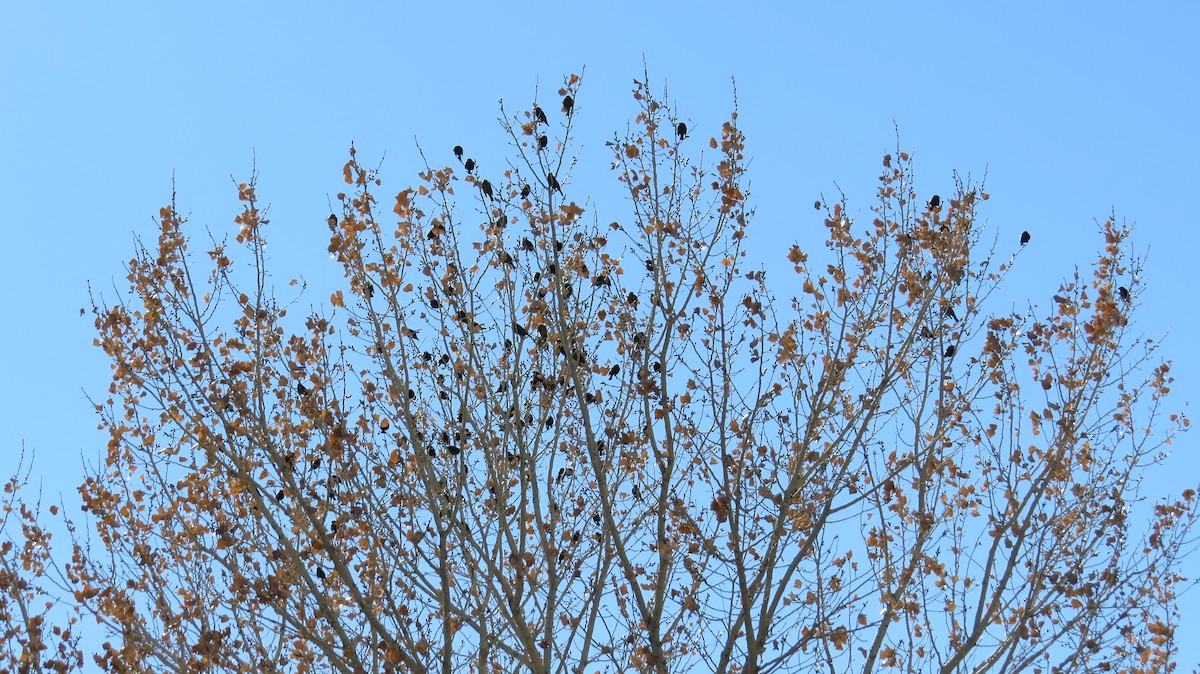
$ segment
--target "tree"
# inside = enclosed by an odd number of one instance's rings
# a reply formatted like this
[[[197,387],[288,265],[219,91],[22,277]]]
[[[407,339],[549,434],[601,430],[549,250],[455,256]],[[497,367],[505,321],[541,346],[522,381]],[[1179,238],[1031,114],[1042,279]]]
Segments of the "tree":
[[[574,113],[543,121],[534,112],[502,113],[513,156],[504,172],[467,174],[427,164],[418,184],[381,203],[382,178],[350,152],[329,247],[347,282],[300,325],[271,289],[266,252],[268,228],[254,178],[238,187],[237,246],[221,241],[196,256],[174,201],[160,212],[158,245],[141,248],[128,265],[129,295],[94,307],[99,344],[114,364],[109,396],[95,406],[112,440],[80,491],[104,554],[76,545],[66,571],[77,602],[115,635],[95,659],[108,671],[774,672],[793,671],[1164,671],[1171,662],[1178,567],[1198,508],[1193,491],[1155,505],[1145,528],[1135,525],[1138,477],[1187,420],[1162,410],[1171,372],[1131,328],[1136,302],[1119,301],[1117,288],[1143,290],[1124,242],[1129,230],[1109,219],[1097,263],[1060,286],[1046,312],[987,312],[1010,267],[981,244],[983,187],[958,181],[954,195],[929,208],[913,187],[910,155],[887,154],[871,223],[855,222],[844,201],[819,201],[827,237],[823,250],[789,249],[795,277],[774,290],[744,251],[753,213],[747,202],[745,144],[735,111],[712,140],[716,165],[703,164],[674,110],[638,81],[633,129],[608,143],[631,209],[607,226],[572,185]],[[581,80],[571,75],[558,94],[577,101]],[[558,141],[545,151],[537,139],[552,132]]]

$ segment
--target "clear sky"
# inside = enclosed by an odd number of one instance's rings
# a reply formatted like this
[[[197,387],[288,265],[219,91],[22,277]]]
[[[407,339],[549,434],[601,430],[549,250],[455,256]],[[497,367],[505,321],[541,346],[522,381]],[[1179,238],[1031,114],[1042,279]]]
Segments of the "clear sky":
[[[1027,228],[1034,238],[1010,280],[1012,291],[1045,307],[1060,278],[1089,263],[1098,247],[1097,224],[1112,213],[1137,225],[1131,245],[1149,258],[1139,301],[1141,324],[1148,335],[1166,335],[1165,354],[1175,361],[1175,403],[1200,402],[1200,331],[1193,277],[1200,232],[1196,222],[1200,3],[853,3],[649,2],[553,3],[526,0],[506,3],[67,3],[8,3],[0,13],[0,195],[3,199],[0,281],[0,478],[13,472],[21,444],[38,452],[35,469],[48,493],[70,492],[82,476],[80,456],[94,460],[105,445],[84,394],[105,395],[109,368],[93,341],[87,286],[112,298],[137,235],[153,240],[153,216],[169,201],[174,177],[181,211],[190,215],[194,235],[233,233],[238,204],[231,177],[244,181],[257,161],[261,196],[270,203],[272,253],[278,279],[303,274],[310,286],[304,302],[321,304],[342,276],[325,251],[327,214],[351,140],[367,165],[384,156],[384,185],[398,191],[421,166],[414,139],[438,162],[449,162],[449,147],[461,143],[486,165],[498,166],[507,148],[497,121],[499,99],[526,108],[537,86],[552,101],[563,75],[587,67],[577,123],[583,150],[578,180],[614,181],[602,143],[634,113],[629,87],[645,63],[699,138],[717,134],[731,107],[734,77],[751,162],[752,203],[757,207],[752,250],[769,257],[797,241],[815,249],[825,234],[812,202],[841,188],[863,214],[871,204],[882,154],[900,143],[916,156],[919,191],[951,193],[953,170],[986,179],[992,198],[981,211],[1012,243]],[[1146,494],[1176,492],[1197,484],[1195,435],[1181,438],[1167,467],[1150,474]],[[1200,657],[1200,590],[1186,595],[1181,633],[1186,669]],[[599,203],[603,217],[624,218],[620,202]],[[1187,571],[1200,577],[1200,558]]]

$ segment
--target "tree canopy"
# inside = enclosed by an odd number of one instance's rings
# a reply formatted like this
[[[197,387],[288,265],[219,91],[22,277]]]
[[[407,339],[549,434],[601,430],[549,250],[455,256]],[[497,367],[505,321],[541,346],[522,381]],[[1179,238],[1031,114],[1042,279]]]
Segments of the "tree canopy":
[[[754,225],[744,137],[735,110],[715,133],[689,124],[643,80],[635,81],[633,123],[605,144],[624,200],[594,204],[576,179],[575,121],[588,111],[580,77],[571,75],[556,93],[500,115],[510,149],[507,167],[480,166],[461,145],[429,157],[415,185],[392,193],[351,147],[337,213],[312,215],[330,228],[328,250],[346,277],[323,307],[297,317],[296,300],[278,297],[268,263],[269,224],[254,177],[238,186],[237,235],[198,245],[174,202],[160,210],[158,242],[141,246],[127,265],[128,292],[93,304],[98,345],[112,362],[112,385],[95,406],[110,443],[80,489],[92,545],[77,537],[61,582],[77,610],[105,624],[110,638],[94,659],[105,671],[418,672],[1164,671],[1172,662],[1178,569],[1198,507],[1192,490],[1140,510],[1139,477],[1187,420],[1163,407],[1172,376],[1133,321],[1145,287],[1115,217],[1102,224],[1095,262],[1020,311],[992,306],[1031,234],[1015,230],[993,239],[978,213],[989,197],[982,185],[956,179],[953,194],[919,194],[908,152],[886,154],[870,215],[857,219],[845,198],[815,202],[825,241],[808,235],[784,251],[792,275],[773,278],[745,250]],[[47,592],[47,545],[35,509],[20,503],[16,477],[8,490],[0,599],[9,651],[0,671],[72,670],[80,663],[76,622],[48,635],[37,601]]]

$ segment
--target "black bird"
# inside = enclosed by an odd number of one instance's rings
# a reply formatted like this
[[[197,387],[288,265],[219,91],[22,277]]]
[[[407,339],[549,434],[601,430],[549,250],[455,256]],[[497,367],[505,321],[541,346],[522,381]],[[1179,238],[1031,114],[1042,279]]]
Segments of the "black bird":
[[[331,230],[335,229],[338,223],[338,220],[335,214],[330,214],[328,221],[329,226]]]
[[[573,112],[574,100],[569,94],[563,98],[562,106],[562,110],[567,116],[571,116]]]
[[[520,337],[528,337],[529,333],[527,329],[523,326],[515,321],[513,321],[513,329],[516,335]]]
[[[298,381],[296,387],[298,394],[302,396],[307,396],[310,392],[308,388],[303,385],[303,383]]]
[[[319,580],[326,580],[326,574],[322,567],[317,567],[315,574]]]
[[[619,374],[620,370],[620,364],[616,364],[610,369],[609,374],[609,378],[615,377]]]
[[[686,138],[688,130],[686,123],[681,122],[676,125],[676,133],[680,141]]]
[[[548,138],[545,134],[538,137],[538,147],[539,151],[548,147]]]
[[[636,309],[638,305],[639,301],[637,296],[634,292],[630,291],[627,296],[626,301],[629,305]]]
[[[527,184],[522,186],[520,194],[522,199],[528,198],[531,192],[531,187]]]
[[[501,253],[500,259],[503,264],[510,266],[514,266],[514,261],[512,257],[507,251]]]
[[[276,496],[276,500],[281,502],[285,495],[285,491],[281,489],[277,492]]]
[[[956,351],[956,347],[954,345],[950,345],[945,349],[944,353],[944,357],[949,358],[954,356]]]
[[[1023,231],[1020,238],[1020,244],[1023,246],[1030,242],[1031,237],[1030,233],[1027,231]]]
[[[469,175],[476,167],[476,163],[472,158],[468,158],[465,163],[465,169]]]
[[[941,203],[940,196],[935,194],[928,202],[928,207],[931,209],[936,209],[940,207]]]
[[[944,311],[944,315],[952,320],[957,321],[958,319],[952,305],[947,305]]]
[[[522,248],[527,251],[534,251],[535,247],[533,243],[528,237],[522,239]]]
[[[457,145],[453,147],[453,151],[457,159],[458,159],[461,163],[464,151],[462,145]]]
[[[540,107],[535,105],[534,110],[534,117],[537,122],[542,123],[547,123],[548,121],[545,113]]]
[[[561,187],[554,174],[548,174],[547,179],[548,184],[551,190],[556,190],[562,193]]]
[[[494,200],[493,188],[492,187],[491,182],[485,179],[481,184],[481,188],[484,195],[490,199]]]
[[[1118,295],[1121,300],[1127,302],[1130,300],[1130,293],[1127,287],[1122,286],[1118,288]]]
[[[601,274],[594,277],[592,281],[593,286],[604,286],[609,285],[609,281],[608,276],[604,274]]]
[[[440,301],[436,298],[430,298],[429,303],[430,307],[434,309],[438,309],[441,305]]]

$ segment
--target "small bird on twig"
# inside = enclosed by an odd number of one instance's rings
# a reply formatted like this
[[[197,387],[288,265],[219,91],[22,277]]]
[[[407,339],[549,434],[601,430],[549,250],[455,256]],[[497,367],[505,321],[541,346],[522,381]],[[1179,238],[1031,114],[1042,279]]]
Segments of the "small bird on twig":
[[[562,110],[567,116],[571,116],[573,112],[574,100],[570,95],[564,97],[562,104]]]
[[[1023,246],[1029,243],[1031,236],[1028,231],[1023,231],[1020,238],[1020,244]]]
[[[462,145],[457,145],[453,147],[453,151],[457,159],[461,162],[464,151]]]
[[[687,125],[683,122],[679,122],[676,127],[676,132],[679,140],[682,140],[686,138],[688,131]]]
[[[534,116],[535,120],[539,123],[549,123],[545,113],[539,106],[534,106]]]

